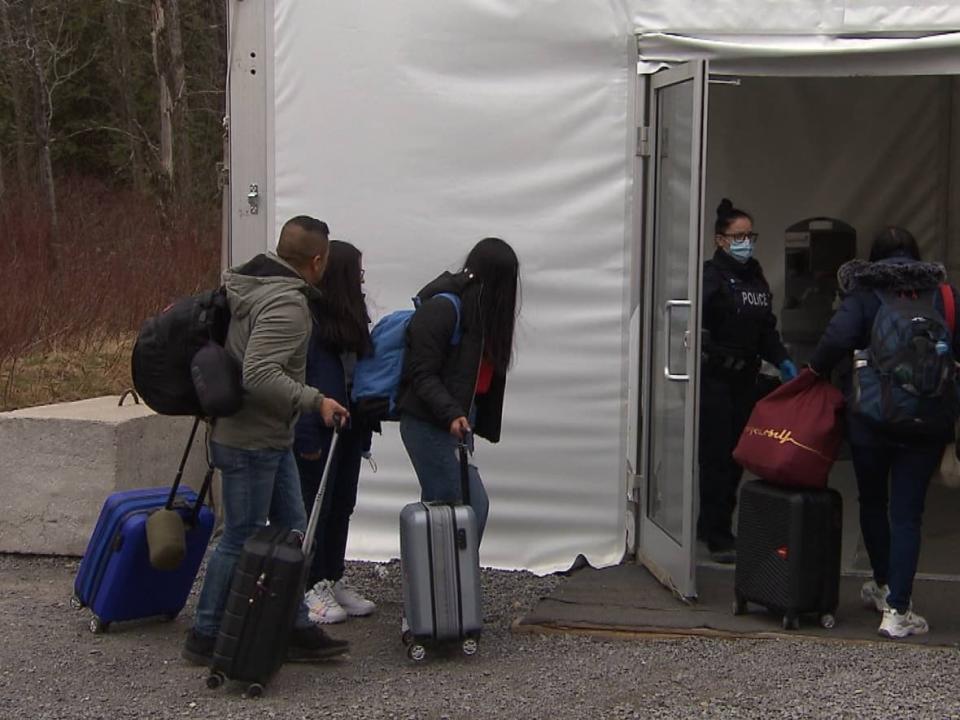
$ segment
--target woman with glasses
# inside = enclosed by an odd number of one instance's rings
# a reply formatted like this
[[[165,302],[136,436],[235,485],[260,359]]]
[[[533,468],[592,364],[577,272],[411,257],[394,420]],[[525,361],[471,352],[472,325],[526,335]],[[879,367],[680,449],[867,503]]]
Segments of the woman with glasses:
[[[368,315],[362,287],[364,275],[361,252],[350,243],[334,240],[329,243],[328,262],[320,285],[321,297],[310,304],[314,317],[306,364],[307,383],[349,408],[350,386],[356,360],[372,353]],[[350,426],[342,430],[324,497],[316,537],[316,546],[305,599],[312,621],[323,624],[343,622],[350,616],[365,616],[375,611],[375,604],[352,588],[344,578],[346,548],[350,519],[356,503],[362,456],[369,456],[371,429],[361,418],[352,416]],[[325,427],[316,414],[304,414],[297,423],[294,447],[306,510],[311,509],[318,492],[323,470],[332,441],[333,429]]]
[[[766,360],[778,368],[783,382],[792,379],[798,374],[779,336],[773,311],[773,297],[760,265],[752,255],[759,235],[753,229],[753,219],[747,212],[735,208],[725,197],[717,208],[714,241],[716,248],[713,258],[704,264],[702,297],[703,357],[701,368],[700,422],[700,512],[698,522],[698,538],[706,543],[712,559],[724,563],[735,563],[735,540],[730,527],[743,469],[733,460],[732,453],[752,410],[757,394],[756,389],[761,361]]]

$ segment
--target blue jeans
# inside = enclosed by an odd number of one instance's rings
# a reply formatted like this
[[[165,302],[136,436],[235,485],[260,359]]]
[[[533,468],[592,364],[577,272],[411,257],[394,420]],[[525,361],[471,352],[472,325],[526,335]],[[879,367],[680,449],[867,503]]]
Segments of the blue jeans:
[[[402,414],[400,424],[401,438],[413,465],[421,487],[421,501],[462,502],[460,465],[457,448],[459,442],[445,430],[407,414]],[[470,464],[468,470],[469,504],[476,514],[478,526],[478,539],[482,538],[489,510],[489,500],[476,466]]]
[[[224,510],[224,529],[220,541],[210,557],[197,608],[194,627],[195,632],[210,636],[218,633],[235,568],[245,542],[269,521],[273,524],[304,531],[307,523],[297,467],[292,450],[249,450],[230,447],[211,442],[212,461],[222,474],[222,499]],[[295,624],[299,627],[309,624],[308,611],[302,601]]]
[[[939,464],[944,446],[920,447],[885,445],[851,445],[851,452],[858,484],[861,530],[876,583],[889,585],[888,605],[904,613],[909,607],[920,551],[922,518],[929,481]]]

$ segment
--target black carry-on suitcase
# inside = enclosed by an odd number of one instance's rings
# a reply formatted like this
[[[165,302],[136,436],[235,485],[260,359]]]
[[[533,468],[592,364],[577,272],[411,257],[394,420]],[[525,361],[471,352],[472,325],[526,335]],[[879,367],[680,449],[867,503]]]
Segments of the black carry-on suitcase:
[[[740,495],[735,582],[734,614],[746,612],[748,602],[757,604],[781,615],[783,629],[798,629],[800,614],[817,613],[821,625],[826,628],[834,627],[839,594],[842,526],[842,498],[835,489],[786,489],[755,480],[744,485]]]
[[[338,428],[332,438],[320,484],[305,533],[281,527],[265,526],[246,542],[236,568],[216,644],[207,685],[211,689],[220,687],[227,679],[246,683],[248,697],[261,696],[265,685],[285,661],[289,637],[305,592],[305,584],[312,560],[314,536],[339,436]]]
[[[478,547],[479,537],[475,513],[469,505],[468,466],[466,445],[461,444],[459,448],[463,504],[416,502],[403,507],[400,516],[400,537],[405,627],[402,632],[402,640],[407,646],[408,657],[415,661],[422,661],[427,656],[427,647],[459,643],[465,654],[472,655],[476,652],[483,625]]]

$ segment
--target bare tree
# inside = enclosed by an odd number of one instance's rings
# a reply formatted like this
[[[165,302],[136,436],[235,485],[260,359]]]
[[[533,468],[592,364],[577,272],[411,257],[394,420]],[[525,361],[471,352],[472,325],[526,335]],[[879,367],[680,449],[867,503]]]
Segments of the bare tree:
[[[5,185],[4,168],[4,161],[3,154],[2,145],[0,145],[0,202],[2,202],[6,189]]]
[[[45,3],[29,2],[22,18],[23,47],[26,69],[33,87],[33,128],[37,151],[39,180],[49,214],[54,239],[59,225],[56,190],[51,148],[54,141],[53,124],[57,92],[93,61],[96,55],[96,48],[91,49],[85,59],[78,56],[79,42],[67,29],[68,14],[71,4],[68,0],[53,0]],[[56,252],[51,252],[51,262],[56,263]]]
[[[26,138],[31,134],[29,113],[25,106],[29,103],[25,99],[26,89],[23,81],[24,59],[21,39],[14,29],[18,25],[14,22],[18,17],[10,0],[0,0],[0,62],[0,69],[9,94],[9,98],[13,109],[15,154],[18,186],[23,190],[33,184],[30,180],[32,164]]]
[[[153,29],[151,33],[154,65],[159,87],[159,105],[161,122],[160,139],[160,166],[170,193],[184,198],[190,195],[192,183],[192,162],[187,124],[188,114],[188,99],[186,69],[182,41],[179,0],[153,0]]]
[[[143,142],[137,120],[133,71],[133,60],[127,20],[127,9],[128,3],[123,0],[107,0],[106,15],[113,53],[113,66],[115,71],[112,76],[115,92],[120,102],[119,111],[122,129],[126,137],[129,155],[131,176],[134,188],[139,191],[147,190],[148,183],[148,172],[143,151]]]

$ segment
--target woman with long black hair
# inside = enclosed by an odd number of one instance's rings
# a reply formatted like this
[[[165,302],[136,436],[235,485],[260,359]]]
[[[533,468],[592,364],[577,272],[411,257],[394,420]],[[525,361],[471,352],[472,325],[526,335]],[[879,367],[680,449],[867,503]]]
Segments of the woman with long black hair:
[[[848,405],[846,429],[858,486],[860,528],[874,576],[860,588],[863,604],[883,615],[877,632],[892,639],[929,632],[927,620],[912,609],[912,591],[920,553],[922,520],[929,481],[939,465],[946,444],[955,440],[955,362],[960,359],[960,334],[955,325],[956,308],[960,302],[956,288],[948,284],[943,265],[922,261],[916,238],[904,228],[886,227],[875,236],[868,261],[852,260],[840,267],[837,278],[844,299],[825,331],[809,364],[815,373],[827,378],[834,367],[857,350],[869,349],[863,365],[885,361],[873,352],[894,353],[898,359],[894,375],[907,371],[912,381],[914,368],[921,368],[940,322],[946,341],[933,347],[941,362],[951,368],[950,381],[943,386],[944,403],[928,397],[923,404],[930,410],[951,407],[948,417],[938,413],[928,418],[913,417],[924,431],[905,432],[903,427],[891,427],[856,412],[858,391],[850,373],[842,378]],[[888,306],[903,302],[907,298],[903,311],[909,325],[917,328],[917,334],[905,347],[898,344],[899,333],[893,331]],[[890,411],[902,411],[890,400]],[[877,320],[886,305],[886,319]],[[884,329],[878,336],[875,324]]]
[[[364,357],[372,351],[369,329],[369,318],[362,289],[363,275],[362,256],[359,250],[348,242],[330,241],[328,263],[320,284],[321,297],[312,304],[314,323],[307,359],[306,382],[348,409],[352,371],[358,357]],[[350,518],[356,503],[361,457],[370,449],[371,429],[363,424],[361,418],[351,418],[352,425],[342,430],[328,481],[317,530],[315,553],[309,579],[306,601],[312,620],[319,623],[343,622],[349,616],[369,615],[375,608],[374,602],[362,597],[343,580],[345,551]],[[304,414],[298,422],[294,447],[301,479],[301,487],[305,505],[309,510],[316,497],[334,431],[322,424],[317,414]]]
[[[490,237],[478,242],[467,256],[462,272],[444,272],[420,291],[418,308],[408,326],[406,355],[398,400],[401,437],[419,479],[422,501],[461,501],[461,472],[457,457],[457,447],[472,432],[496,444],[500,438],[506,375],[513,359],[515,326],[520,303],[519,261],[513,249],[502,239]],[[488,514],[489,501],[476,466],[469,465],[469,501],[476,514],[481,538]],[[457,296],[458,303],[451,302],[449,295]]]

